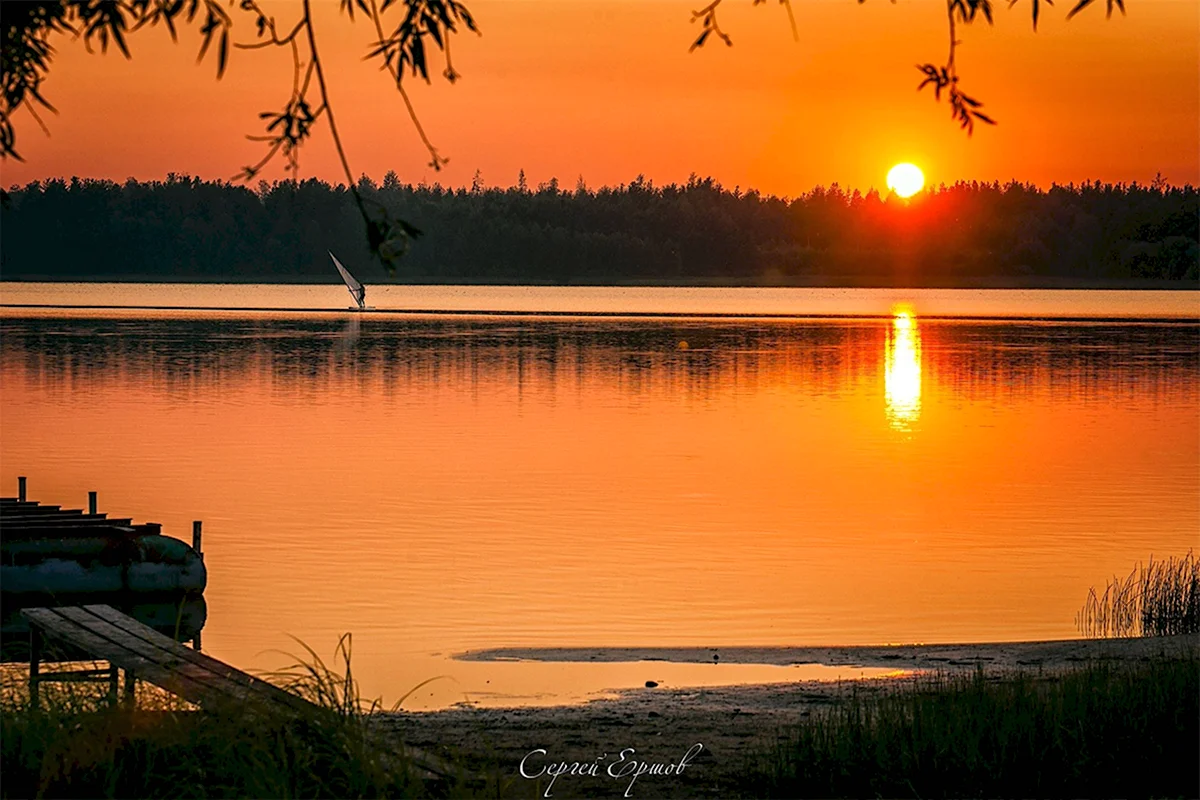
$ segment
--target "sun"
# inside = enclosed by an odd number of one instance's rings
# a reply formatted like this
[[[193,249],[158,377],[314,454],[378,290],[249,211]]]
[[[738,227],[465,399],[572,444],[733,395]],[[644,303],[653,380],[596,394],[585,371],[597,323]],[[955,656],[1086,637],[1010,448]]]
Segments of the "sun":
[[[924,175],[918,167],[910,163],[901,163],[892,167],[887,176],[887,186],[901,197],[908,198],[920,191],[924,185]]]

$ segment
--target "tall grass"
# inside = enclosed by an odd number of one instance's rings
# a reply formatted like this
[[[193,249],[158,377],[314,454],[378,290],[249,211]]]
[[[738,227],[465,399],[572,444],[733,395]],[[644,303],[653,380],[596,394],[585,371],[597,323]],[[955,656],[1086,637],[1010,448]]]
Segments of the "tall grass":
[[[1093,663],[1053,679],[1026,673],[988,679],[981,670],[972,676],[941,675],[871,696],[859,690],[792,732],[765,761],[758,781],[744,789],[750,794],[792,797],[1012,797],[1080,796],[1093,797],[1200,797],[1197,755],[1200,750],[1200,659],[1195,652],[1183,658],[1164,658],[1132,665],[1109,662]]]
[[[279,675],[291,690],[315,704],[307,714],[245,703],[196,711],[176,698],[148,687],[140,692],[136,709],[112,707],[100,689],[90,685],[43,683],[39,710],[33,708],[23,687],[24,675],[8,671],[0,697],[0,760],[4,772],[0,796],[7,797],[400,797],[459,794],[465,790],[444,769],[418,764],[394,739],[384,737],[369,722],[379,704],[363,702],[351,673],[349,638],[344,636],[337,649],[345,669],[333,671],[309,649],[310,659]]]
[[[1183,557],[1156,561],[1152,558],[1145,566],[1139,563],[1126,578],[1114,577],[1100,594],[1091,589],[1083,607],[1076,615],[1076,626],[1083,636],[1094,638],[1141,636],[1158,636],[1200,632],[1200,561],[1191,550]]]

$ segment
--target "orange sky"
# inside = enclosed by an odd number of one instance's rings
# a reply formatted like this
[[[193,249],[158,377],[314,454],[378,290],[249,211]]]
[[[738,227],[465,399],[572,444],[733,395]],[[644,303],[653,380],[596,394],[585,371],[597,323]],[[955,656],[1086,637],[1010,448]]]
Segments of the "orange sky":
[[[464,78],[457,84],[414,85],[413,95],[430,136],[451,163],[435,174],[387,77],[360,59],[372,37],[368,22],[339,19],[336,0],[318,0],[318,44],[330,71],[330,90],[354,171],[376,177],[393,168],[406,180],[469,184],[477,168],[488,185],[511,186],[523,167],[532,186],[555,175],[569,189],[581,174],[590,186],[627,182],[640,173],[658,182],[684,181],[692,171],[734,185],[794,196],[819,184],[882,188],[887,168],[901,159],[918,163],[933,183],[968,179],[1049,182],[1151,180],[1159,171],[1174,183],[1200,183],[1200,6],[1190,0],[1128,0],[1129,15],[1105,21],[1102,1],[1067,23],[1065,5],[1049,8],[1036,35],[1030,29],[1027,0],[1008,11],[1000,2],[994,28],[979,23],[963,30],[959,64],[963,84],[1001,124],[968,138],[949,119],[949,108],[914,90],[919,78],[913,64],[945,59],[945,7],[934,0],[854,3],[849,0],[795,0],[801,40],[793,43],[784,10],[774,3],[753,8],[748,0],[727,0],[721,21],[736,43],[688,53],[691,3],[658,0],[469,0],[484,34],[455,39],[455,63]],[[47,139],[24,113],[18,116],[18,148],[27,161],[2,164],[4,185],[55,176],[155,179],[173,171],[227,179],[263,152],[244,135],[260,131],[258,112],[282,106],[290,89],[290,57],[284,52],[234,52],[225,80],[214,81],[214,62],[195,66],[195,28],[175,47],[164,30],[143,30],[130,39],[135,58],[88,55],[80,43],[64,38],[43,92],[61,111],[46,118],[53,134]],[[301,155],[302,176],[341,177],[325,126]],[[252,19],[232,9],[242,39],[252,36]],[[296,3],[275,3],[281,26],[295,14]],[[269,180],[283,175],[277,166],[264,173]]]

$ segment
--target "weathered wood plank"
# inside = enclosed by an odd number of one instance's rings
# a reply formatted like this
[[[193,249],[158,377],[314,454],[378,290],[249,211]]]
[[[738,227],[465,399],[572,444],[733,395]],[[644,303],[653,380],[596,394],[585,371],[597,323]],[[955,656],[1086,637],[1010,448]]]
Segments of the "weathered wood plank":
[[[25,515],[61,514],[84,513],[80,510],[64,509],[56,505],[42,505],[35,503],[15,503],[0,504],[0,520],[10,516]]]
[[[312,710],[312,704],[270,683],[182,645],[106,605],[25,609],[21,612],[34,626],[89,653],[137,675],[190,701],[205,705],[232,702],[267,702],[297,711]]]
[[[30,626],[30,652],[29,687],[31,703],[35,711],[39,706],[38,677],[39,673],[43,639],[41,630],[35,626]]]
[[[154,676],[158,674],[172,675],[189,679],[195,686],[189,687],[196,697],[183,696],[187,699],[204,704],[254,699],[254,694],[205,669],[194,669],[152,644],[129,636],[109,623],[89,616],[78,607],[50,608],[58,616],[104,641],[104,651],[96,654],[114,664],[143,674],[147,680],[158,683]],[[123,663],[122,658],[127,662],[132,658],[139,659],[133,663]],[[99,643],[92,641],[93,647]],[[170,686],[163,686],[174,691]]]
[[[82,606],[65,606],[52,609],[58,614],[83,628],[100,635],[115,645],[131,652],[136,653],[163,666],[174,668],[186,662],[162,644],[171,640],[147,627],[148,635],[134,635],[106,620],[91,613]],[[214,674],[219,679],[223,676]]]
[[[6,539],[14,539],[37,538],[42,539],[87,537],[161,535],[161,525],[157,523],[146,523],[134,525],[118,525],[112,524],[104,525],[88,524],[74,525],[63,523],[47,527],[36,526],[24,527],[10,527],[0,521],[0,529]]]
[[[129,526],[132,522],[132,518],[108,518],[103,514],[91,515],[83,514],[71,515],[54,515],[19,517],[0,516],[0,528],[44,528],[59,525],[82,526],[86,525],[101,526]]]
[[[5,501],[0,503],[0,510],[5,513],[12,512],[33,512],[44,511],[48,513],[66,513],[74,511],[82,513],[82,509],[77,509],[65,508],[57,504],[45,504],[34,501]]]
[[[175,658],[195,664],[222,676],[238,685],[262,694],[264,699],[283,703],[297,709],[312,709],[311,703],[273,684],[166,637],[149,627],[107,605],[88,605],[81,607],[86,611],[134,636],[154,643]]]
[[[37,680],[45,682],[93,682],[108,681],[110,677],[110,668],[97,669],[64,671],[38,672]]]
[[[11,522],[40,521],[63,519],[78,519],[105,518],[107,514],[98,514],[92,515],[81,512],[59,511],[51,512],[29,511],[21,510],[13,513],[4,512],[0,513],[0,522],[5,523]]]
[[[238,695],[163,666],[152,659],[127,649],[111,641],[99,633],[83,627],[76,622],[56,613],[57,609],[23,609],[22,614],[45,633],[68,642],[83,649],[93,656],[107,661],[123,669],[132,670],[144,679],[178,695],[186,700],[204,705],[219,702],[227,703],[241,699]]]
[[[105,629],[105,636],[145,655],[155,651],[161,663],[200,679],[224,681],[232,692],[234,686],[251,697],[284,704],[296,709],[312,708],[311,704],[273,685],[211,657],[192,650],[108,606],[97,605],[59,609],[82,624]],[[84,614],[91,614],[96,622],[88,621]]]

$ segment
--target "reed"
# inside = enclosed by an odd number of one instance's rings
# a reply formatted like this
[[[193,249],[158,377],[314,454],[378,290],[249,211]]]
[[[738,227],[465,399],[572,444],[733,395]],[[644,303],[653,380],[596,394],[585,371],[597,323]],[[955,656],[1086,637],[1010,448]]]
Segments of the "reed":
[[[1155,561],[1152,556],[1147,564],[1138,564],[1126,578],[1114,577],[1100,594],[1092,587],[1082,608],[1076,615],[1076,627],[1085,637],[1094,638],[1141,636],[1162,636],[1200,632],[1200,559],[1190,550],[1184,557]]]
[[[1091,797],[1200,797],[1195,755],[1200,749],[1200,656],[1193,652],[1183,657],[1162,657],[1145,663],[1097,662],[1058,676],[1018,673],[1000,676],[946,674],[923,678],[872,694],[858,688],[806,724],[787,732],[774,752],[763,755],[756,778],[739,789],[748,796],[819,797],[1008,797],[1084,796]]]

